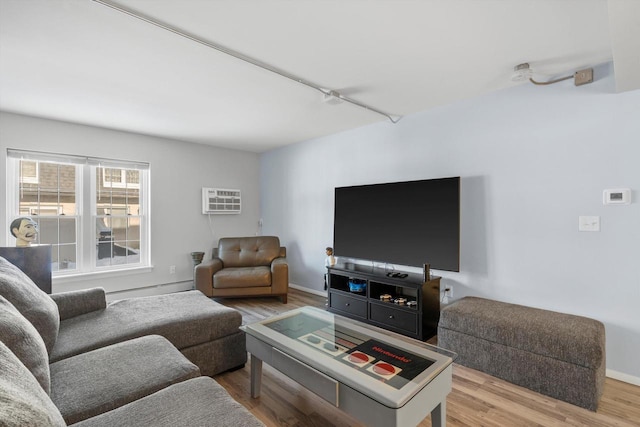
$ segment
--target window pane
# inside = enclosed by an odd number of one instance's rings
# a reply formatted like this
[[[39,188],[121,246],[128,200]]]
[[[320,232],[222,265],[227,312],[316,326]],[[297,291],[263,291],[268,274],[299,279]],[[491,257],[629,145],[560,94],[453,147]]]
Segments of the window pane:
[[[37,162],[33,161],[21,161],[20,166],[20,176],[19,183],[37,184],[38,180],[38,166]]]
[[[108,168],[104,168],[105,186],[120,186],[122,183],[122,175],[120,169]]]
[[[97,265],[110,265],[110,259],[112,256],[112,249],[113,239],[111,225],[111,217],[99,217],[96,222],[97,250]],[[100,261],[102,260],[107,260],[104,262]]]
[[[75,244],[77,240],[76,237],[76,218],[64,217],[66,218],[59,218],[59,242],[62,244]]]
[[[127,185],[127,188],[132,189],[139,189],[140,187],[140,171],[138,170],[126,170],[126,174],[125,177]]]
[[[39,223],[39,243],[44,244],[76,244],[76,218],[72,217],[60,217],[58,218],[39,218],[37,222]]]
[[[75,270],[76,268],[76,244],[70,244],[68,245],[60,245],[54,248],[57,250],[52,250],[52,266],[54,271]]]
[[[76,240],[76,217],[42,217],[38,218],[39,228],[39,243],[51,245],[52,249],[52,271],[68,270],[72,270],[76,268],[77,249]]]
[[[59,243],[58,226],[58,218],[41,218],[37,221],[39,224],[39,244],[50,244],[55,245]]]
[[[140,170],[99,167],[96,170],[96,180],[98,191],[96,196],[97,210],[98,215],[140,215]]]
[[[41,216],[76,215],[76,210],[76,167],[72,165],[27,161],[21,160],[19,171],[19,211],[20,215]]]
[[[140,237],[140,218],[132,216],[128,218],[128,225],[127,240],[131,242],[135,241],[136,243],[130,243],[130,246],[136,249],[140,249],[140,243],[139,245]]]
[[[99,217],[97,223],[97,237],[98,259],[96,263],[97,266],[104,266],[136,263],[140,263],[140,218],[121,214],[123,209],[119,207],[114,211],[119,211],[120,215],[104,216]]]
[[[97,215],[111,215],[111,193],[103,190],[97,194],[96,202],[97,204]]]
[[[127,218],[128,217],[124,216],[111,217],[112,230],[113,236],[115,240],[122,241],[126,240],[127,224]],[[121,211],[118,215],[122,215]]]
[[[55,218],[49,217],[45,217],[41,218],[38,218],[39,230],[39,243],[53,245],[64,243],[76,243],[76,218],[72,217],[59,217]]]

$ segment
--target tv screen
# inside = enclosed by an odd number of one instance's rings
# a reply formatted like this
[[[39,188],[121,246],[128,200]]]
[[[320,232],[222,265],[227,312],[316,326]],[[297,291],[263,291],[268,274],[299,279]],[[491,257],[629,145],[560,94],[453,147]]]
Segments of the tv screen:
[[[433,269],[459,272],[460,222],[460,177],[447,178],[335,188],[334,235],[334,252],[335,256],[420,267],[425,263],[429,263]]]

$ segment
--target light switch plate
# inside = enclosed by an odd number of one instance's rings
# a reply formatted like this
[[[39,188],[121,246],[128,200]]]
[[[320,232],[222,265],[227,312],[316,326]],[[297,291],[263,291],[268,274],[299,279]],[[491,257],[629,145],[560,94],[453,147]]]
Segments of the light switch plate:
[[[597,232],[600,231],[600,216],[579,216],[579,231],[593,231]]]

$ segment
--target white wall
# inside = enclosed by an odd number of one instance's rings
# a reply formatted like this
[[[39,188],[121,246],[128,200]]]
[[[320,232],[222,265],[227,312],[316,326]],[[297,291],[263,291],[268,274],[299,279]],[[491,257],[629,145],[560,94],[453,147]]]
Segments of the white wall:
[[[6,201],[6,148],[12,148],[150,162],[151,180],[151,261],[154,267],[151,272],[107,278],[83,279],[79,281],[63,281],[54,279],[53,291],[57,292],[94,286],[102,286],[112,293],[111,298],[166,292],[192,287],[193,265],[189,254],[193,251],[206,251],[205,259],[211,257],[211,249],[221,236],[254,235],[257,230],[259,206],[258,180],[259,158],[257,154],[218,148],[178,141],[7,113],[0,113],[0,200]],[[201,214],[201,187],[218,187],[242,190],[242,213],[238,215],[212,215],[213,235],[206,215]],[[0,223],[7,225],[0,227],[0,245],[8,245],[8,221],[7,214],[3,208],[0,214]],[[169,265],[176,265],[176,275],[169,274]],[[133,292],[117,292],[137,288],[146,288]]]
[[[569,81],[542,88],[528,84],[404,118],[396,125],[385,122],[267,152],[261,156],[261,205],[265,234],[278,234],[288,249],[290,282],[320,292],[323,287],[324,248],[332,244],[333,222],[333,189],[338,186],[457,176],[461,176],[461,273],[440,272],[444,284],[453,286],[455,298],[474,295],[592,317],[605,323],[607,336],[607,365],[611,376],[640,384],[640,248],[640,91],[615,94],[611,64],[595,68],[595,83],[577,88]],[[634,204],[624,206],[602,206],[602,190],[622,187],[632,188]],[[577,232],[579,215],[600,215],[602,232]]]

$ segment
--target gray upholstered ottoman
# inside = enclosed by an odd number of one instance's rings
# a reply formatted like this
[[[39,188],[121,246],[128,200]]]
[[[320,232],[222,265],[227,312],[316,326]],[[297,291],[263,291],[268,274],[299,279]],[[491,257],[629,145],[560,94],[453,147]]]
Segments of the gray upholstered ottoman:
[[[605,377],[605,332],[603,323],[588,318],[474,297],[465,297],[444,308],[441,313],[438,331],[438,345],[455,352],[459,355],[456,362],[552,397],[595,411],[603,389]]]

